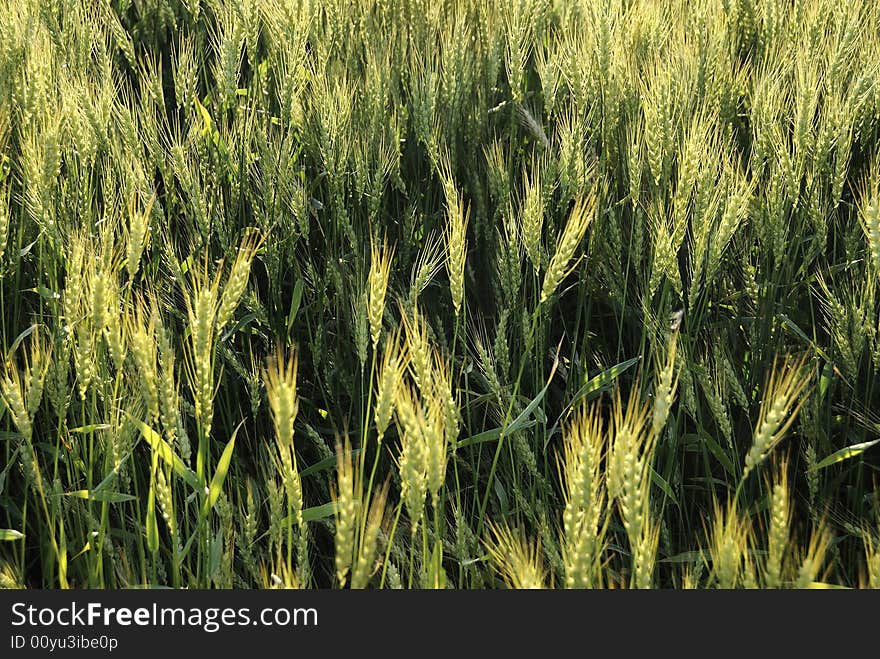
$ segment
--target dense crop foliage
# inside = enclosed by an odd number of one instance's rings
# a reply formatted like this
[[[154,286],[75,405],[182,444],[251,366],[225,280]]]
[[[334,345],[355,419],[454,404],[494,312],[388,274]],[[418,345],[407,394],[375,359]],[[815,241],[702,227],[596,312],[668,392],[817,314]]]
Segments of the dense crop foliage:
[[[0,0],[0,395],[0,585],[39,587],[668,587],[880,586],[880,501],[877,497],[880,406],[880,5],[866,0]]]

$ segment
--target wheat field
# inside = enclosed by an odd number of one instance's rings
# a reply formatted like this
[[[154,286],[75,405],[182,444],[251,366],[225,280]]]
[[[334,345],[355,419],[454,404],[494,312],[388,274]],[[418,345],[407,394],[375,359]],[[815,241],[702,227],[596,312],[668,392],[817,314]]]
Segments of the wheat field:
[[[0,0],[0,586],[10,588],[785,588],[880,587],[880,56],[880,4],[865,0]]]

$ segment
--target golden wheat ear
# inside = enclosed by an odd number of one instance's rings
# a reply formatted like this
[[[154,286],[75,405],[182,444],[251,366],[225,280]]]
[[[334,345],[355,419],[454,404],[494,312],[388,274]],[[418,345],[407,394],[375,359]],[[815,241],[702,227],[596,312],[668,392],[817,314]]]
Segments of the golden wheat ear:
[[[880,279],[880,157],[873,164],[868,178],[861,191],[859,205],[859,219],[865,236],[874,276]]]
[[[765,586],[769,588],[780,588],[788,574],[791,546],[791,524],[792,516],[791,497],[788,479],[788,461],[786,457],[779,461],[773,480],[767,483],[770,494],[770,521],[767,536],[768,547],[764,569]]]
[[[456,197],[456,203],[448,210],[448,219],[445,232],[446,264],[449,280],[450,292],[457,317],[460,313],[464,298],[464,275],[467,249],[466,242],[467,227],[470,214],[470,206],[465,206],[463,199]]]
[[[558,467],[564,495],[564,508],[562,522],[562,540],[566,588],[591,588],[599,586],[600,561],[605,548],[608,516],[606,506],[605,473],[601,465],[606,453],[607,437],[601,409],[597,404],[589,408],[582,408],[576,411],[564,428],[562,453],[558,459]]]
[[[598,202],[595,193],[592,193],[576,202],[570,214],[563,230],[557,238],[555,250],[545,274],[541,291],[541,303],[546,302],[555,291],[560,283],[571,271],[570,263],[596,213]]]
[[[336,485],[331,484],[331,498],[334,504],[335,530],[334,538],[335,550],[335,566],[337,582],[340,587],[345,587],[349,571],[352,567],[359,510],[359,495],[357,485],[358,471],[352,459],[350,440],[346,434],[343,444],[337,440],[336,449]]]
[[[766,383],[758,421],[755,427],[752,446],[746,456],[743,480],[748,476],[750,472],[762,463],[775,446],[779,443],[794,421],[799,410],[804,401],[802,395],[811,380],[811,373],[806,367],[807,357],[795,362],[788,362],[781,366],[774,360],[770,375]]]
[[[734,498],[724,508],[718,501],[714,502],[711,532],[708,532],[708,555],[711,565],[711,577],[717,587],[724,589],[732,589],[741,586],[744,567],[744,558],[748,549],[750,530],[747,520],[740,515]]]
[[[380,337],[385,306],[385,300],[394,252],[394,247],[389,247],[386,240],[380,246],[371,240],[371,258],[368,279],[368,317],[374,351],[378,343]]]
[[[393,334],[389,334],[383,347],[382,357],[377,365],[376,382],[376,400],[374,410],[374,420],[378,436],[378,442],[381,443],[390,424],[398,391],[403,382],[403,373],[406,367],[406,362],[402,350],[399,330]]]
[[[370,580],[380,565],[376,560],[380,532],[385,525],[388,513],[386,504],[390,487],[390,474],[378,492],[374,494],[368,492],[364,494],[365,499],[361,505],[361,511],[366,511],[366,522],[363,526],[363,531],[357,551],[357,559],[352,573],[351,588],[356,589],[366,588]],[[365,500],[369,496],[369,501]]]
[[[518,589],[546,589],[547,574],[543,562],[540,537],[535,540],[529,539],[520,531],[513,530],[505,524],[496,524],[490,521],[488,525],[491,537],[486,543],[493,564],[509,588]]]

